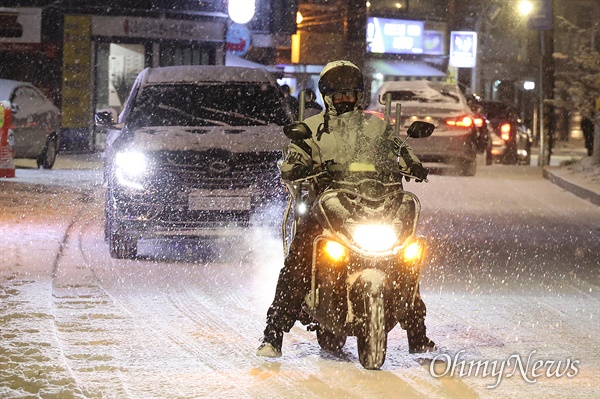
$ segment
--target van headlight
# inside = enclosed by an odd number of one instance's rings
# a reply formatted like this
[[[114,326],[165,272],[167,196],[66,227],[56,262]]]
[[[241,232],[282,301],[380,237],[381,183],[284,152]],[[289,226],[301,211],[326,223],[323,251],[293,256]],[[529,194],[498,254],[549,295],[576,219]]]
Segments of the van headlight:
[[[352,237],[358,246],[367,251],[380,252],[390,250],[393,248],[397,241],[397,237],[394,228],[388,225],[356,225],[352,231]]]
[[[148,171],[148,161],[146,156],[142,152],[127,151],[116,153],[115,160],[115,173],[118,183],[125,186],[135,189],[144,189],[143,183]]]

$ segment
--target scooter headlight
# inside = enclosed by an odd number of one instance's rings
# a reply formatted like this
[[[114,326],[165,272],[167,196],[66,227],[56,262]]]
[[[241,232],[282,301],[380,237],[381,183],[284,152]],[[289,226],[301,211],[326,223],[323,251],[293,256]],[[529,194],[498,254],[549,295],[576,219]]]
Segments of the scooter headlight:
[[[357,225],[353,230],[352,235],[355,242],[363,249],[367,251],[380,252],[391,250],[397,242],[397,236],[392,226],[386,225]]]

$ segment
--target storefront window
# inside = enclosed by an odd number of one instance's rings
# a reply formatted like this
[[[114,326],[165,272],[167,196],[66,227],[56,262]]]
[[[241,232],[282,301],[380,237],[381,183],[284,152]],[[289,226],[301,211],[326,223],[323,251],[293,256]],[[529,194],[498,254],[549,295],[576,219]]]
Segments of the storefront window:
[[[166,45],[164,44],[159,47],[161,48],[160,55],[160,66],[194,65],[206,65],[211,64],[211,51],[209,48],[192,45],[187,45],[183,46],[179,45]]]
[[[127,98],[135,79],[139,72],[145,68],[145,45],[139,44],[97,43],[96,70],[97,77],[96,84],[96,109],[111,108],[117,109],[119,112]]]

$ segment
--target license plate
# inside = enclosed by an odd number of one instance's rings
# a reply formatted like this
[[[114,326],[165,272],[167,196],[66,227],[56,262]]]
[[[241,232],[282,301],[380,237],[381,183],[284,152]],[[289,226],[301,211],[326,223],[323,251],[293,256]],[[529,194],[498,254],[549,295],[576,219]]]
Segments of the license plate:
[[[236,211],[251,210],[251,197],[246,191],[216,190],[193,190],[188,197],[188,210],[211,210]]]

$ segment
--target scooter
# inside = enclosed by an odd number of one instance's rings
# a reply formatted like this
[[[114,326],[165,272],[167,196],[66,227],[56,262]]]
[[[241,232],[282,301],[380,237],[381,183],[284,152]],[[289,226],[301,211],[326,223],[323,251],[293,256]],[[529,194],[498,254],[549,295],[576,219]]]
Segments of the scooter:
[[[419,199],[416,195],[403,189],[401,181],[384,182],[374,177],[368,165],[349,165],[356,173],[352,179],[339,179],[324,168],[321,172],[305,178],[285,182],[290,195],[284,215],[282,230],[284,249],[286,253],[300,218],[310,211],[323,229],[313,242],[310,290],[305,299],[302,309],[316,332],[319,345],[325,350],[337,352],[344,346],[348,336],[356,336],[360,363],[366,369],[380,369],[386,359],[387,335],[406,315],[407,310],[414,304],[421,276],[422,264],[428,247],[425,238],[416,234],[421,207]],[[429,123],[415,120],[408,130],[408,138],[430,137],[435,127]],[[298,122],[283,130],[291,140],[308,139],[312,133],[304,123]],[[407,140],[397,140],[396,145],[398,153]],[[402,175],[408,178],[417,178],[402,170]],[[327,189],[318,188],[327,179]]]

